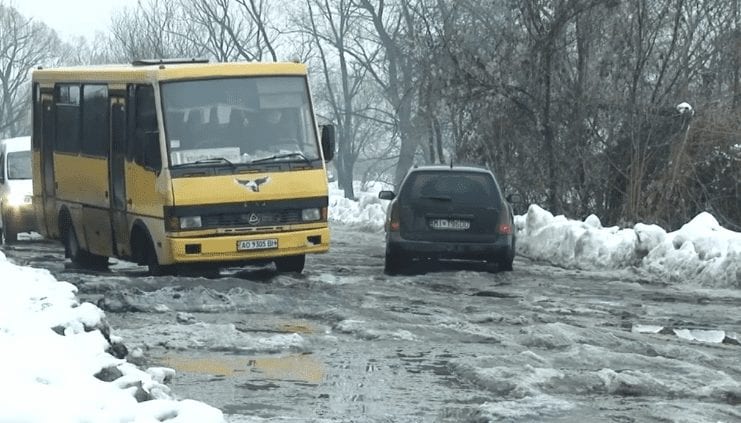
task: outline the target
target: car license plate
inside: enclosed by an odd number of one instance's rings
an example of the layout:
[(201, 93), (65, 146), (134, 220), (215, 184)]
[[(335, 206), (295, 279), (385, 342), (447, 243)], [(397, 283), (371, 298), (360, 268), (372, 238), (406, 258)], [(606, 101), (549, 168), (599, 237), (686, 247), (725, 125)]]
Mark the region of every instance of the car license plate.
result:
[(242, 240), (238, 241), (237, 246), (238, 251), (250, 250), (254, 250), (271, 249), (278, 248), (278, 239), (259, 239), (257, 240)]
[(456, 219), (430, 219), (430, 225), (433, 229), (440, 230), (468, 230), (470, 227), (470, 221), (466, 220)]

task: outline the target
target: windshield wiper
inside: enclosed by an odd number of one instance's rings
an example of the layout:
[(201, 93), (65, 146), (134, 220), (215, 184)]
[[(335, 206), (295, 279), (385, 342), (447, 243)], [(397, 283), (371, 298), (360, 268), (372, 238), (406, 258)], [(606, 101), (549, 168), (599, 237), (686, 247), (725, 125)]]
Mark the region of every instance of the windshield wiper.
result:
[(433, 195), (429, 196), (420, 196), (420, 198), (425, 199), (437, 200), (442, 201), (452, 201), (452, 199), (450, 196), (436, 195)]
[(278, 154), (259, 159), (253, 160), (249, 163), (253, 164), (267, 162), (292, 157), (296, 157), (309, 164), (313, 161), (301, 152), (292, 152), (288, 153)]
[(202, 159), (192, 162), (178, 164), (170, 166), (173, 168), (181, 168), (195, 166), (199, 166), (207, 164), (224, 164), (229, 166), (234, 169), (236, 166), (234, 163), (227, 159), (222, 157), (213, 157), (215, 158)]

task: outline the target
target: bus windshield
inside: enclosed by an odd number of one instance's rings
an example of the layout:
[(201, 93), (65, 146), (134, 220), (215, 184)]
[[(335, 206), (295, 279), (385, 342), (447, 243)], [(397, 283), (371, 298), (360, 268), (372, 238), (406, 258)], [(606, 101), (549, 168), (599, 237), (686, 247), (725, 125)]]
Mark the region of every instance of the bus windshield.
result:
[(182, 81), (162, 83), (161, 89), (166, 139), (168, 146), (170, 166), (197, 164), (229, 163), (234, 164), (273, 161), (302, 161), (309, 162), (320, 159), (320, 155), (306, 81), (302, 76), (245, 77)]

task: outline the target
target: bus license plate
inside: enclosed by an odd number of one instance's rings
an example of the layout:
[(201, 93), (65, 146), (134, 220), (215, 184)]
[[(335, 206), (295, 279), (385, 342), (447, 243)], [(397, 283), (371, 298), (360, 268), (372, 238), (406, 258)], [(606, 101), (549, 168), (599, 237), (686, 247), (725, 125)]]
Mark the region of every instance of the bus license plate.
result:
[(436, 230), (468, 230), (470, 227), (470, 223), (468, 220), (454, 219), (433, 219), (429, 222), (431, 227)]
[(238, 241), (237, 246), (238, 251), (250, 250), (254, 250), (271, 249), (278, 248), (278, 239), (259, 239), (257, 240), (244, 240)]

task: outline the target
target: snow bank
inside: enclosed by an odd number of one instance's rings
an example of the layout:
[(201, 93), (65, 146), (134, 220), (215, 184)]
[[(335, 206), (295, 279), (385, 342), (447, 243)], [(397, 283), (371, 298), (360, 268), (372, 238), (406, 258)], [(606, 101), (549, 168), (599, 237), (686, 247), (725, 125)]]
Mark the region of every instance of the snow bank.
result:
[(363, 186), (357, 181), (354, 186), (357, 200), (353, 200), (344, 198), (344, 191), (338, 188), (336, 183), (330, 184), (329, 214), (329, 221), (340, 222), (352, 226), (360, 230), (371, 232), (383, 230), (386, 214), (386, 209), (388, 201), (378, 199), (378, 192), (382, 190), (393, 190), (393, 188), (387, 184), (379, 182), (371, 183)]
[(518, 252), (535, 259), (547, 261), (559, 266), (584, 269), (614, 269), (635, 266), (663, 279), (673, 282), (687, 282), (717, 287), (728, 287), (741, 288), (741, 234), (721, 227), (715, 218), (707, 213), (701, 213), (677, 231), (668, 233), (656, 225), (636, 224), (632, 229), (604, 228), (596, 216), (589, 216), (584, 222), (567, 219), (563, 216), (555, 216), (536, 205), (531, 205), (526, 215), (516, 217)]
[(72, 284), (57, 281), (48, 271), (15, 265), (7, 261), (4, 254), (0, 253), (0, 324), (0, 370), (5, 388), (0, 398), (0, 422), (114, 422), (217, 422), (225, 421), (221, 411), (202, 403), (188, 400), (180, 401), (173, 399), (167, 386), (163, 384), (166, 372), (155, 368), (150, 372), (141, 370), (124, 359), (116, 358), (123, 346), (112, 342), (104, 314), (98, 307), (88, 303), (80, 304), (76, 297), (77, 289)]

